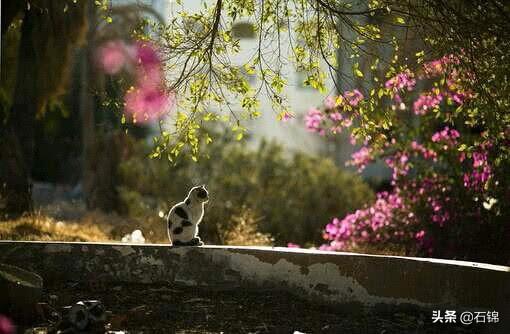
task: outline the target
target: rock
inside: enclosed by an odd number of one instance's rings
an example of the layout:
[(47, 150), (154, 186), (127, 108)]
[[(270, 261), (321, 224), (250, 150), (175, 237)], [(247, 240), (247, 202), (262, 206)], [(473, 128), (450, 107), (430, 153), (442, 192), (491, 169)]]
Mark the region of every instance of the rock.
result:
[(24, 323), (33, 320), (36, 314), (36, 307), (42, 295), (43, 279), (38, 275), (15, 266), (4, 264), (0, 264), (0, 297), (0, 313), (6, 313), (11, 315), (18, 322)]

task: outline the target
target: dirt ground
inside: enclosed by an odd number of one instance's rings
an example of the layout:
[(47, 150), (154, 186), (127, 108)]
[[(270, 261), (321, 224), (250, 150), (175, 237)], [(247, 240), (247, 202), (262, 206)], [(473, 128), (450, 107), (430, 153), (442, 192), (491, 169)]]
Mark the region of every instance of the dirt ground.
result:
[[(432, 324), (429, 312), (414, 312), (402, 310), (396, 313), (368, 313), (316, 305), (306, 302), (287, 293), (272, 291), (216, 291), (185, 287), (177, 287), (164, 284), (154, 285), (143, 285), (121, 284), (109, 286), (102, 286), (95, 284), (88, 286), (80, 286), (75, 283), (69, 283), (63, 286), (47, 288), (44, 297), (58, 310), (61, 306), (70, 305), (80, 300), (95, 299), (102, 301), (106, 309), (111, 312), (106, 325), (85, 331), (93, 333), (137, 333), (297, 333), (380, 333), (478, 333), (477, 327), (445, 324)], [(44, 326), (48, 324), (41, 323), (37, 326)]]

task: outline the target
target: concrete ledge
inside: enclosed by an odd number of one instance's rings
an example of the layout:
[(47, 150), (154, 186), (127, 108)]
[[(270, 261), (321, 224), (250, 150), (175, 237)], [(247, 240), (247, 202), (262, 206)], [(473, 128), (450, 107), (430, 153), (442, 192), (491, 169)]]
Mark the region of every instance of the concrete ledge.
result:
[(44, 278), (46, 286), (69, 281), (79, 282), (88, 280), (136, 282), (140, 283), (167, 282), (177, 285), (197, 286), (217, 289), (264, 288), (286, 290), (313, 301), (336, 304), (360, 304), (364, 306), (397, 306), (403, 304), (427, 308), (483, 310), (496, 310), (506, 318), (510, 317), (510, 267), (458, 261), (382, 256), (295, 249), (262, 247), (226, 247), (216, 246), (172, 248), (167, 245), (147, 245), (88, 243), (24, 242), (0, 241), (0, 262), (17, 265), (36, 272)]

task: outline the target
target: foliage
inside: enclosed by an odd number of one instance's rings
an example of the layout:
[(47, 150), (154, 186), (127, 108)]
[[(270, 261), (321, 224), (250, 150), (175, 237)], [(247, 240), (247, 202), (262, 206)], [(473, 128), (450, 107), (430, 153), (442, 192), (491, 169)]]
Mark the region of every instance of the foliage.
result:
[[(329, 219), (339, 212), (346, 213), (360, 206), (373, 197), (370, 189), (358, 178), (337, 168), (331, 160), (312, 157), (297, 153), (287, 158), (280, 146), (264, 142), (255, 152), (244, 146), (227, 138), (210, 144), (210, 159), (203, 159), (199, 165), (186, 159), (182, 159), (173, 167), (163, 160), (141, 161), (141, 153), (136, 153), (122, 164), (123, 185), (120, 191), (130, 215), (141, 216), (153, 215), (159, 211), (166, 213), (171, 205), (183, 199), (192, 185), (206, 183), (211, 195), (211, 200), (207, 207), (202, 229), (206, 243), (232, 243), (226, 239), (243, 241), (260, 239), (256, 232), (269, 233), (277, 244), (285, 244), (289, 240), (304, 243), (315, 243), (321, 240), (322, 221)], [(249, 237), (225, 237), (242, 227), (238, 224), (244, 222), (257, 228), (248, 228), (254, 233)], [(147, 152), (147, 147), (138, 147), (139, 152)]]
[[(204, 125), (209, 122), (222, 121), (228, 123), (238, 139), (242, 138), (246, 132), (243, 120), (256, 118), (260, 115), (259, 100), (262, 94), (270, 99), (279, 119), (284, 119), (292, 114), (287, 104), (286, 91), (288, 83), (283, 70), (287, 63), (292, 63), (297, 71), (305, 73), (304, 85), (312, 87), (322, 92), (326, 91), (325, 79), (327, 69), (334, 76), (340, 73), (336, 61), (336, 51), (339, 47), (354, 58), (352, 69), (344, 69), (355, 77), (363, 78), (362, 69), (358, 61), (360, 54), (367, 53), (363, 45), (369, 42), (388, 44), (379, 27), (370, 19), (382, 12), (385, 16), (394, 17), (390, 7), (373, 3), (367, 8), (357, 9), (355, 4), (345, 3), (338, 1), (279, 1), (265, 0), (260, 3), (250, 0), (218, 0), (211, 4), (205, 0), (197, 11), (192, 12), (178, 1), (170, 21), (165, 24), (154, 24), (150, 36), (139, 30), (136, 34), (139, 39), (151, 39), (160, 49), (166, 62), (168, 88), (177, 93), (177, 111), (171, 114), (173, 126), (165, 127), (161, 121), (161, 132), (155, 144), (154, 157), (166, 156), (173, 161), (184, 149), (194, 160), (198, 159), (203, 144), (209, 143), (211, 137)], [(254, 34), (258, 45), (251, 58), (238, 65), (231, 60), (241, 51), (241, 40), (233, 33), (236, 23), (253, 24)], [(246, 74), (258, 77), (258, 83), (253, 85), (246, 79)], [(344, 22), (346, 26), (340, 27), (339, 22)]]
[(359, 245), (382, 244), (400, 245), (410, 253), (501, 262), (510, 259), (510, 251), (507, 242), (510, 231), (508, 220), (510, 216), (509, 196), (510, 180), (507, 172), (510, 164), (508, 145), (510, 133), (505, 125), (487, 126), (483, 117), (471, 117), (472, 112), (485, 104), (471, 87), (475, 75), (462, 66), (468, 61), (460, 54), (447, 56), (423, 64), (417, 73), (403, 67), (399, 73), (389, 70), (386, 82), (370, 94), (373, 98), (368, 100), (361, 96), (354, 102), (351, 91), (337, 97), (331, 108), (323, 111), (311, 109), (307, 117), (307, 129), (321, 134), (336, 133), (353, 125), (353, 140), (363, 145), (360, 150), (354, 153), (350, 163), (362, 170), (365, 165), (377, 159), (383, 159), (392, 171), (393, 191), (378, 193), (376, 202), (340, 219), (335, 218), (326, 226), (325, 235), (329, 243), (322, 248), (335, 250), (350, 249)]

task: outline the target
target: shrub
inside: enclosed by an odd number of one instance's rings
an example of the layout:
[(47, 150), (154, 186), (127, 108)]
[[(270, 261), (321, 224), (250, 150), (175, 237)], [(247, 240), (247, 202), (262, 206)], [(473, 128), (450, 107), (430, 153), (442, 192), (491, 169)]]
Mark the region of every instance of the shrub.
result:
[[(487, 105), (480, 103), (471, 82), (474, 74), (466, 70), (464, 57), (451, 55), (424, 64), (417, 73), (404, 68), (397, 73), (391, 71), (384, 86), (371, 91), (372, 99), (365, 99), (359, 91), (347, 92), (335, 99), (336, 103), (322, 111), (315, 108), (308, 113), (306, 125), (308, 129), (322, 135), (339, 132), (353, 125), (353, 139), (363, 146), (353, 154), (351, 164), (360, 170), (377, 159), (384, 160), (392, 172), (392, 190), (378, 193), (376, 201), (347, 215), (339, 214), (325, 227), (325, 237), (329, 242), (321, 248), (331, 250), (344, 250), (385, 246), (405, 250), (406, 254), (435, 256), (506, 263), (510, 260), (510, 248), (508, 242), (510, 234), (510, 201), (509, 153), (510, 132), (502, 117), (500, 123), (488, 121), (495, 116), (487, 110)], [(381, 98), (383, 103), (377, 104), (375, 96)], [(361, 98), (353, 99), (353, 95)]]
[[(150, 152), (146, 146), (138, 143), (136, 153), (121, 164), (122, 185), (120, 191), (127, 213), (138, 216), (153, 216), (160, 211), (166, 213), (172, 204), (182, 200), (192, 185), (206, 184), (212, 196), (200, 230), (206, 242), (230, 244), (237, 242), (248, 244), (268, 243), (273, 237), (276, 244), (283, 245), (290, 241), (313, 244), (322, 240), (322, 222), (333, 217), (337, 213), (346, 213), (370, 200), (373, 196), (370, 188), (357, 177), (340, 169), (329, 159), (312, 157), (299, 153), (287, 156), (280, 145), (265, 142), (256, 150), (250, 150), (243, 144), (224, 139), (209, 145), (210, 158), (202, 160), (198, 164), (185, 160), (179, 161), (173, 166), (163, 160), (146, 160), (144, 156)], [(249, 235), (241, 237), (244, 232)]]

